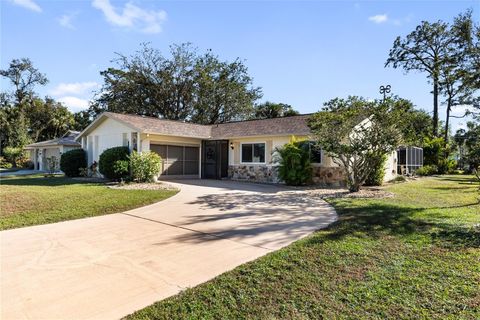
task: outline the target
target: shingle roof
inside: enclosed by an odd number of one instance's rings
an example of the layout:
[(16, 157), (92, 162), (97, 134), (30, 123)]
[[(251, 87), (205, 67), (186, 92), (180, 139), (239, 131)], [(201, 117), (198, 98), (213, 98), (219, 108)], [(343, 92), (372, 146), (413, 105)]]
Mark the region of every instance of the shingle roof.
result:
[(209, 126), (202, 125), (178, 121), (168, 120), (151, 117), (147, 117), (135, 115), (106, 112), (104, 114), (113, 119), (116, 119), (133, 127), (144, 133), (151, 133), (169, 135), (173, 136), (194, 137), (202, 138), (206, 139), (210, 138), (211, 130)]
[(307, 124), (308, 115), (300, 115), (298, 116), (294, 116), (278, 118), (258, 120), (253, 120), (233, 122), (215, 125), (212, 126), (212, 138), (218, 139), (222, 139), (240, 137), (265, 136), (272, 135), (309, 135), (311, 132)]
[[(164, 135), (187, 137), (194, 137), (202, 139), (223, 139), (243, 137), (265, 136), (272, 135), (307, 135), (311, 133), (307, 123), (307, 119), (310, 115), (303, 115), (279, 118), (256, 120), (250, 120), (211, 125), (204, 125), (172, 120), (159, 119), (159, 118), (109, 112), (104, 112), (98, 119), (107, 117), (118, 121), (140, 132)], [(94, 129), (95, 122), (90, 126), (81, 133), (83, 135)]]
[(75, 140), (79, 133), (78, 131), (70, 131), (62, 137), (50, 140), (44, 141), (39, 142), (27, 145), (26, 148), (42, 147), (49, 146), (61, 145), (68, 146), (81, 146), (81, 144)]

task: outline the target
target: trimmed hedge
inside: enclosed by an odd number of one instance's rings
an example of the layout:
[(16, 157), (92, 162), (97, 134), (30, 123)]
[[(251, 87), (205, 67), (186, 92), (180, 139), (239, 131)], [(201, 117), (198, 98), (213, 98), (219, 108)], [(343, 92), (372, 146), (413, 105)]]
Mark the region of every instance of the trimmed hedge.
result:
[(80, 176), (80, 168), (87, 168), (86, 152), (82, 149), (73, 149), (62, 154), (60, 161), (60, 169), (64, 172), (66, 176), (71, 177), (76, 177)]
[(99, 170), (101, 174), (105, 177), (109, 179), (118, 180), (124, 178), (124, 174), (119, 168), (116, 164), (117, 161), (129, 161), (129, 147), (114, 147), (105, 150), (99, 157)]

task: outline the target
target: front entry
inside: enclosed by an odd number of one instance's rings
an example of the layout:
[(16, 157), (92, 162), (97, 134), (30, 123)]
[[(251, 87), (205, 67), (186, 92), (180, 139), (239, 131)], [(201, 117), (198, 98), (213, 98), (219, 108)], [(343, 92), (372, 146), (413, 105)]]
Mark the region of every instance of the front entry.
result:
[(206, 140), (202, 142), (202, 178), (209, 179), (220, 179), (228, 177), (228, 140)]

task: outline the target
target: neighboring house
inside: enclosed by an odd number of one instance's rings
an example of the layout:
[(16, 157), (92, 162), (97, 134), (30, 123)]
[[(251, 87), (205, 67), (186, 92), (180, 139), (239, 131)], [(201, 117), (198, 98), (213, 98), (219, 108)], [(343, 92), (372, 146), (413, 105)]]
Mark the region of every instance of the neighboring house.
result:
[[(218, 179), (226, 178), (271, 183), (279, 182), (277, 170), (278, 166), (273, 157), (275, 149), (289, 142), (293, 135), (298, 139), (309, 139), (311, 133), (307, 123), (308, 114), (281, 118), (242, 121), (211, 125), (202, 125), (142, 116), (105, 112), (93, 121), (76, 139), (87, 153), (89, 166), (94, 160), (98, 162), (100, 154), (106, 149), (118, 146), (125, 146), (141, 152), (149, 150), (156, 152), (161, 156), (163, 165), (160, 178), (195, 178)], [(335, 164), (330, 157), (319, 151), (312, 154), (315, 183), (326, 185), (341, 185), (344, 180), (342, 168)], [(392, 153), (387, 169), (386, 180), (396, 175), (396, 153)]]
[[(55, 157), (59, 163), (61, 155), (63, 153), (73, 149), (81, 148), (81, 144), (75, 140), (79, 133), (78, 131), (72, 131), (70, 130), (62, 137), (46, 141), (39, 142), (28, 145), (24, 148), (30, 152), (30, 160), (33, 162), (35, 170), (48, 170), (48, 164), (47, 159), (51, 157)], [(60, 168), (57, 166), (57, 171)]]

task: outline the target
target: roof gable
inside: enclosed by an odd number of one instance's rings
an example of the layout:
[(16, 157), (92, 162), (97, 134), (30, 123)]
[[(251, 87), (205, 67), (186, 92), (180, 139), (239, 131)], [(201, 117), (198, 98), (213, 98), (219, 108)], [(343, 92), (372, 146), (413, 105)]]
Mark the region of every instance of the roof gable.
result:
[(62, 137), (40, 142), (30, 144), (24, 147), (28, 148), (32, 148), (39, 147), (62, 145), (67, 146), (80, 146), (80, 142), (79, 144), (75, 139), (79, 133), (78, 131), (73, 131), (69, 130), (66, 134), (62, 136)]

